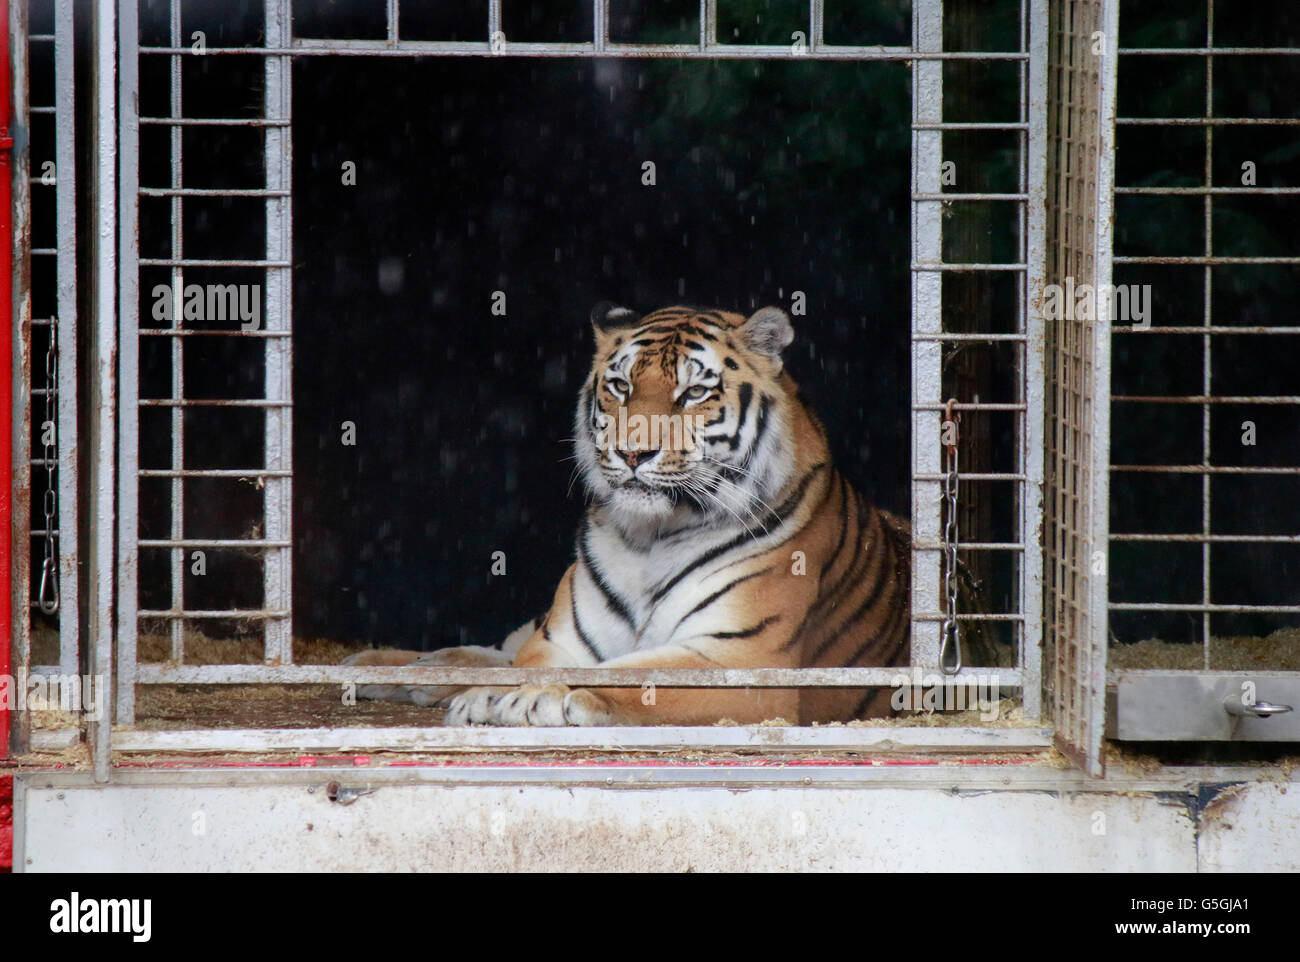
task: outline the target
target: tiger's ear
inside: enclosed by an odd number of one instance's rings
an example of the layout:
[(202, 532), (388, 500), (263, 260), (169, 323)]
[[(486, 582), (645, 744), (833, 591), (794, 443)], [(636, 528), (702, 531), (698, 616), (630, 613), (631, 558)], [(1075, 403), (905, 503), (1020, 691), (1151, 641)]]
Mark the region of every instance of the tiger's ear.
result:
[(753, 352), (773, 359), (780, 369), (780, 353), (793, 341), (794, 333), (789, 317), (783, 309), (773, 306), (769, 306), (760, 309), (747, 319), (741, 328), (743, 342)]
[(640, 320), (640, 315), (629, 308), (618, 306), (608, 301), (603, 301), (594, 306), (590, 315), (591, 322), (597, 333), (605, 332), (613, 329), (631, 325)]

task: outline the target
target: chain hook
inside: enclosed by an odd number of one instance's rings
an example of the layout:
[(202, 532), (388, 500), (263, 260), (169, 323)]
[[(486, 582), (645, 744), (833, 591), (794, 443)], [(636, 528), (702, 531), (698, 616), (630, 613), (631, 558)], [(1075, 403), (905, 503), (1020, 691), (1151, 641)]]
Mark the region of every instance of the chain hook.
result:
[(47, 555), (43, 560), (38, 600), (40, 610), (46, 614), (51, 615), (58, 613), (60, 603), (59, 594), (58, 577), (53, 558)]

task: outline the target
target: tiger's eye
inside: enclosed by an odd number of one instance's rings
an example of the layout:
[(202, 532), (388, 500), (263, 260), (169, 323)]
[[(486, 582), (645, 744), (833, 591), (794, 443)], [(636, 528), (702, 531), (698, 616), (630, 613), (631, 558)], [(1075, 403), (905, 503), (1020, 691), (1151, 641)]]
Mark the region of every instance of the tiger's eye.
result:
[(702, 385), (693, 385), (684, 392), (682, 397), (687, 400), (698, 400), (704, 397), (709, 393), (709, 389)]
[(630, 385), (626, 380), (615, 378), (607, 382), (611, 389), (617, 393), (627, 395), (630, 390)]

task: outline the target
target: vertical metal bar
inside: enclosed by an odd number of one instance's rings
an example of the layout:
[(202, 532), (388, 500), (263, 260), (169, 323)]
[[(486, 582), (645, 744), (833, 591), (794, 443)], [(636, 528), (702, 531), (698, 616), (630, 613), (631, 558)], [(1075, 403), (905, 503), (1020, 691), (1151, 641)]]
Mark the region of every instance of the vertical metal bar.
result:
[(74, 15), (71, 3), (55, 3), (55, 110), (56, 229), (57, 243), (56, 266), (58, 353), (58, 399), (57, 418), (58, 459), (59, 595), (60, 672), (65, 675), (80, 674), (79, 644), (78, 495), (78, 401), (76, 197), (75, 94), (74, 67)]
[[(172, 550), (170, 562), (171, 608), (176, 611), (184, 611), (185, 548), (177, 547)], [(171, 258), (178, 262), (184, 257), (183, 197), (175, 193), (170, 201)], [(171, 468), (179, 473), (184, 467), (184, 408), (177, 404), (171, 410)], [(183, 187), (183, 127), (173, 124), (170, 128), (170, 185), (175, 191)], [(179, 474), (172, 479), (170, 530), (172, 539), (179, 541), (184, 537), (184, 479)], [(171, 337), (171, 397), (178, 402), (184, 398), (184, 337)], [(178, 54), (170, 55), (170, 117), (179, 120), (183, 115), (182, 92), (182, 57)], [(174, 265), (172, 272), (172, 327), (179, 330), (183, 325), (184, 268)], [(176, 617), (170, 623), (172, 661), (184, 662), (184, 618)], [(170, 0), (169, 21), (171, 46), (176, 49), (182, 46), (181, 0)]]
[(502, 31), (502, 15), (501, 0), (488, 0), (488, 37), (489, 43), (493, 42), (498, 36), (503, 36)]
[(1027, 267), (1020, 299), (1026, 341), (1022, 346), (1021, 392), (1026, 408), (1021, 417), (1020, 471), (1026, 476), (1021, 486), (1019, 537), (1024, 548), (1020, 564), (1020, 602), (1024, 616), (1019, 642), (1018, 663), (1023, 672), (1022, 709), (1028, 717), (1037, 719), (1042, 715), (1043, 495), (1044, 461), (1045, 332), (1041, 298), (1046, 282), (1046, 255), (1048, 0), (1028, 0), (1022, 3), (1021, 48), (1031, 53), (1027, 64), (1022, 64), (1021, 118), (1029, 127), (1018, 135), (1022, 154), (1020, 190), (1029, 198), (1021, 207), (1021, 256)]
[[(29, 278), (31, 241), (29, 152), (23, 141), (27, 136), (28, 98), (27, 4), (22, 0), (10, 0), (0, 15), (0, 134), (0, 248), (0, 302), (0, 409), (0, 451), (4, 460), (0, 467), (0, 529), (8, 539), (0, 548), (0, 600), (0, 675), (16, 675), (22, 692), (30, 665), (31, 528), (30, 524), (31, 304)], [(0, 708), (0, 759), (8, 756), (10, 749), (22, 754), (29, 748), (30, 712)]]
[(609, 0), (593, 0), (593, 21), (594, 47), (597, 52), (605, 52), (609, 39)]
[(824, 43), (824, 0), (810, 0), (810, 23), (809, 46), (811, 51), (817, 51)]
[[(940, 471), (941, 414), (936, 410), (918, 411), (916, 406), (942, 404), (942, 342), (915, 337), (942, 331), (942, 272), (915, 268), (938, 263), (942, 260), (942, 203), (937, 200), (916, 200), (917, 195), (935, 197), (941, 192), (942, 130), (916, 129), (916, 125), (942, 123), (943, 61), (917, 60), (913, 62), (912, 119), (912, 359), (912, 529), (914, 542), (936, 544), (940, 539), (940, 482), (919, 480), (920, 475), (936, 476)], [(911, 662), (912, 666), (939, 667), (939, 622), (917, 618), (918, 614), (940, 611), (940, 550), (913, 548)], [(913, 49), (917, 52), (942, 51), (943, 0), (916, 0), (913, 6)]]
[[(1207, 332), (1202, 337), (1203, 360), (1202, 371), (1202, 397), (1212, 397), (1212, 351), (1213, 337), (1209, 330), (1212, 326), (1213, 234), (1213, 196), (1207, 191), (1203, 199), (1203, 220), (1205, 264), (1203, 270), (1203, 326)], [(1202, 546), (1202, 604), (1208, 607), (1202, 614), (1203, 668), (1210, 669), (1211, 617), (1208, 606), (1211, 602), (1211, 545), (1208, 536)], [(1208, 401), (1202, 404), (1202, 466), (1208, 468), (1211, 463), (1211, 407)], [(1213, 187), (1213, 125), (1207, 122), (1204, 127), (1204, 187)], [(1211, 472), (1202, 473), (1202, 534), (1207, 536), (1211, 533)], [(1205, 59), (1205, 118), (1213, 118), (1213, 54), (1207, 52)], [(1212, 50), (1214, 43), (1214, 0), (1207, 0), (1206, 50)]]
[[(114, 497), (117, 477), (115, 458), (117, 322), (117, 180), (116, 173), (118, 122), (116, 98), (117, 4), (106, 2), (95, 6), (95, 112), (96, 204), (94, 300), (95, 345), (90, 381), (93, 400), (90, 416), (93, 450), (90, 506), (92, 531), (87, 569), (93, 573), (89, 589), (90, 623), (88, 633), (91, 674), (111, 683), (113, 676)], [(108, 781), (111, 747), (112, 713), (107, 710), (99, 720), (88, 723), (96, 782)], [(135, 7), (133, 0), (121, 0), (124, 42), (129, 40), (128, 53), (134, 55), (134, 37)]]
[(699, 44), (701, 51), (717, 45), (717, 0), (700, 0), (700, 37)]
[(386, 5), (387, 44), (392, 45), (397, 43), (399, 39), (399, 18), (400, 14), (399, 5), (399, 0), (387, 0)]
[[(138, 10), (135, 0), (121, 0), (120, 11), (118, 146), (119, 163), (119, 295), (118, 344), (119, 377), (117, 397), (120, 408), (117, 484), (118, 488), (117, 643), (116, 722), (124, 726), (135, 723), (135, 682), (137, 667), (139, 550), (138, 546), (139, 462), (139, 254), (138, 247), (139, 231)], [(101, 317), (96, 319), (100, 326), (108, 322)]]
[[(286, 474), (266, 477), (264, 490), (265, 538), (273, 542), (291, 542), (291, 518), (292, 423), (290, 407), (272, 404), (265, 409), (265, 468)], [(266, 209), (266, 258), (271, 263), (288, 262), (292, 259), (291, 181), (291, 128), (287, 125), (265, 127), (266, 189), (285, 192), (285, 196), (268, 197)], [(264, 608), (274, 611), (290, 611), (292, 598), (291, 577), (291, 547), (267, 547), (264, 556)], [(269, 337), (265, 339), (265, 399), (275, 402), (291, 401), (291, 337)], [(265, 64), (265, 119), (291, 121), (291, 60), (286, 56), (267, 56)], [(266, 268), (266, 330), (291, 331), (291, 273), (288, 267)], [(292, 663), (292, 615), (266, 618), (264, 659), (268, 665)], [(267, 48), (285, 49), (290, 45), (291, 0), (265, 0)]]
[[(1099, 0), (1099, 25), (1104, 49), (1098, 71), (1095, 171), (1094, 289), (1110, 288), (1112, 279), (1115, 124), (1118, 54), (1118, 0)], [(1099, 312), (1093, 329), (1094, 345), (1083, 344), (1084, 351), (1092, 350), (1092, 411), (1082, 410), (1081, 417), (1091, 416), (1090, 433), (1087, 543), (1089, 552), (1101, 552), (1104, 560), (1109, 548), (1109, 438), (1111, 375), (1111, 319), (1109, 311)], [(1108, 643), (1108, 564), (1086, 568), (1088, 637), (1080, 638), (1080, 711), (1087, 713), (1086, 769), (1091, 775), (1100, 776), (1105, 771), (1101, 751), (1104, 728), (1106, 665)]]

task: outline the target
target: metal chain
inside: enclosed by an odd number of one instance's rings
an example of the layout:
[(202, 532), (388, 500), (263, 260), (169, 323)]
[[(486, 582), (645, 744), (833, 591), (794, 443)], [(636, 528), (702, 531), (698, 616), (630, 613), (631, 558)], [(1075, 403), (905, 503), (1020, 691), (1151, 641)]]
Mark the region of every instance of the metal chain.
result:
[(57, 461), (57, 398), (58, 367), (57, 318), (51, 318), (48, 327), (49, 335), (45, 366), (46, 381), (45, 402), (45, 418), (41, 429), (44, 440), (44, 457), (46, 469), (46, 487), (44, 493), (44, 555), (42, 563), (38, 602), (41, 612), (52, 615), (58, 612), (60, 602), (57, 557), (54, 538), (57, 508), (57, 487), (55, 474)]
[(945, 406), (945, 429), (952, 424), (951, 442), (946, 443), (947, 465), (943, 495), (946, 502), (946, 519), (943, 538), (943, 574), (946, 605), (941, 629), (940, 668), (946, 674), (955, 674), (962, 669), (961, 629), (957, 620), (958, 608), (957, 590), (958, 586), (957, 560), (958, 530), (957, 518), (958, 474), (957, 426), (960, 421), (960, 414), (952, 410), (957, 401), (953, 397)]

